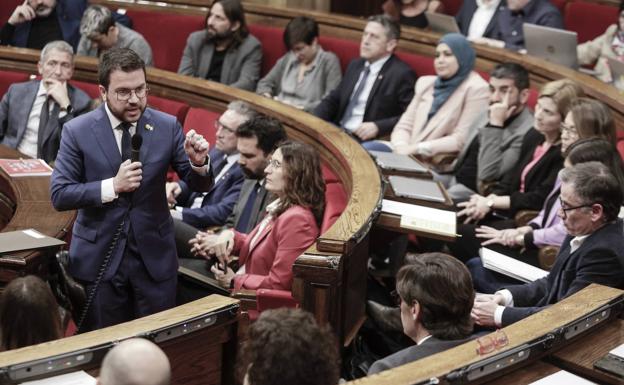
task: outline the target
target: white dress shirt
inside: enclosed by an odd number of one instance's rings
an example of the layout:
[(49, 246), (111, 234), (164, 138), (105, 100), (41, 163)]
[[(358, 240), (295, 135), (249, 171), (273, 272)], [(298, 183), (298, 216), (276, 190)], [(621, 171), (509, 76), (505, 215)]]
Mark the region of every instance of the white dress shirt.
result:
[(468, 39), (482, 37), (497, 9), (500, 3), (500, 0), (485, 1), (483, 0), (476, 0), (477, 8), (474, 13), (469, 26), (468, 33)]

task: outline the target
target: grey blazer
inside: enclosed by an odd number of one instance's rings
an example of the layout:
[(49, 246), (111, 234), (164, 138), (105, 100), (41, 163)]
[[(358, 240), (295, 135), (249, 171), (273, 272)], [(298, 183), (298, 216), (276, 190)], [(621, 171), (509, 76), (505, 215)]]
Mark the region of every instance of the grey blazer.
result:
[[(229, 47), (225, 56), (220, 77), (220, 82), (230, 86), (250, 91), (255, 91), (260, 74), (262, 59), (262, 51), (261, 44), (253, 35), (248, 35), (237, 48)], [(206, 41), (206, 30), (192, 32), (188, 38), (179, 67), (178, 72), (180, 74), (203, 78), (205, 79), (208, 73), (214, 50), (214, 43)]]
[(371, 366), (368, 371), (368, 375), (370, 375), (394, 368), (429, 356), (455, 347), (476, 338), (472, 336), (465, 339), (457, 340), (442, 340), (432, 336), (419, 345), (414, 345), (399, 351), (389, 356), (375, 362)]
[[(147, 66), (153, 66), (153, 56), (151, 47), (144, 37), (139, 33), (117, 22), (116, 26), (119, 30), (118, 40), (114, 47), (115, 48), (127, 48), (136, 52), (143, 60)], [(98, 48), (93, 46), (91, 40), (84, 35), (82, 35), (79, 42), (76, 54), (79, 55), (98, 57), (99, 52)]]
[[(40, 84), (40, 80), (12, 84), (0, 102), (0, 143), (12, 148), (17, 148), (25, 133), (28, 120)], [(50, 162), (55, 159), (60, 145), (61, 129), (64, 123), (81, 114), (89, 111), (91, 99), (85, 92), (68, 84), (68, 94), (73, 108), (73, 112), (55, 120), (51, 120), (47, 126), (44, 136), (44, 142), (41, 146), (44, 160)]]
[[(242, 186), (239, 198), (232, 212), (226, 221), (225, 226), (231, 228), (235, 228), (250, 195), (252, 189), (256, 184), (259, 181), (255, 179), (245, 179)], [(247, 231), (251, 231), (255, 227), (261, 217), (261, 213), (265, 211), (266, 207), (275, 197), (262, 187), (258, 193), (252, 210), (252, 214), (249, 220)]]

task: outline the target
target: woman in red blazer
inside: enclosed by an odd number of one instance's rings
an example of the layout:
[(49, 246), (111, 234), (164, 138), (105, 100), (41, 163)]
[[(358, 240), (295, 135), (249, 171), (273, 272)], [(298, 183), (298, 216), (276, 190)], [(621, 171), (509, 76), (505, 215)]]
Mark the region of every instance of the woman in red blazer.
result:
[(223, 231), (219, 236), (218, 242), (205, 252), (216, 255), (219, 260), (229, 262), (231, 255), (239, 255), (239, 268), (236, 273), (228, 267), (226, 272), (221, 271), (216, 264), (211, 269), (222, 286), (237, 289), (258, 289), (262, 288), (290, 290), (292, 285), (292, 267), (296, 258), (300, 255), (315, 241), (318, 236), (325, 205), (325, 185), (322, 175), (318, 153), (308, 145), (296, 142), (286, 142), (276, 149), (265, 171), (266, 179), (265, 188), (279, 198), (268, 205), (266, 217), (248, 234), (240, 233), (232, 229)]

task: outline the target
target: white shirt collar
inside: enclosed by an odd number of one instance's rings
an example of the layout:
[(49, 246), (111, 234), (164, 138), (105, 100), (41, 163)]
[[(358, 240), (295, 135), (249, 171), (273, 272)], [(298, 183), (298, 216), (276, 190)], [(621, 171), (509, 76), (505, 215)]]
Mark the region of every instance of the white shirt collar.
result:
[(366, 62), (365, 65), (368, 66), (371, 74), (376, 74), (380, 71), (384, 64), (388, 61), (391, 56), (390, 54), (379, 59), (372, 63)]
[(274, 200), (274, 201), (267, 205), (266, 209), (267, 213), (272, 215), (278, 207), (280, 202), (280, 199), (278, 198)]
[(478, 8), (488, 9), (494, 9), (499, 6), (500, 0), (493, 0), (486, 4), (483, 0), (476, 0), (476, 3)]
[[(106, 113), (113, 129), (115, 129), (123, 122), (117, 118), (117, 117), (113, 115), (105, 101), (104, 105)], [(136, 131), (136, 128), (138, 121), (130, 124)]]
[(576, 252), (575, 251), (579, 248), (580, 248), (583, 243), (591, 234), (585, 234), (587, 235), (578, 236), (574, 237), (570, 242), (570, 249), (571, 247), (570, 253)]
[(430, 334), (416, 342), (417, 345), (420, 345), (428, 339), (432, 337), (432, 335)]

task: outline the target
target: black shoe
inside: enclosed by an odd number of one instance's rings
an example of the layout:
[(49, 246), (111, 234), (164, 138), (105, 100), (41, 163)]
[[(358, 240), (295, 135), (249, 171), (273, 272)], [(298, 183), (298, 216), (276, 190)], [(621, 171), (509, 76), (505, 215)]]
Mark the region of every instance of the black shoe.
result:
[(367, 303), (367, 312), (370, 317), (382, 330), (390, 332), (397, 332), (401, 333), (403, 329), (401, 321), (400, 308), (385, 306), (373, 301), (368, 300)]

